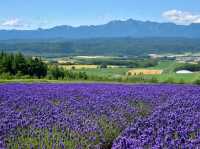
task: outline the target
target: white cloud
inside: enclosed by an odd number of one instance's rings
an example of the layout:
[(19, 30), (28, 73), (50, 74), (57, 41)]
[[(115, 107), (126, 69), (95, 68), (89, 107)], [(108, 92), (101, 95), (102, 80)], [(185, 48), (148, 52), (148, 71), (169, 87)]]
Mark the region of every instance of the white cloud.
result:
[(13, 28), (18, 28), (27, 27), (28, 25), (28, 24), (17, 18), (15, 18), (6, 20), (0, 22), (0, 26), (4, 27)]
[(116, 16), (114, 16), (110, 14), (102, 14), (104, 15), (97, 16), (98, 23), (91, 23), (93, 24), (97, 24), (95, 25), (111, 22), (109, 21), (120, 20), (126, 20), (130, 19), (130, 17)]
[(172, 22), (180, 24), (187, 24), (196, 23), (200, 23), (200, 14), (194, 14), (190, 12), (177, 10), (169, 10), (165, 12), (161, 15), (165, 18)]

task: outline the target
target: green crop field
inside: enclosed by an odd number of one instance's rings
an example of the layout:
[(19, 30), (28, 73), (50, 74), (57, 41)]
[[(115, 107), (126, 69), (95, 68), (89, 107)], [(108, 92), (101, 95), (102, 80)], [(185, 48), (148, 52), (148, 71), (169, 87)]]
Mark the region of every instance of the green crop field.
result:
[(169, 73), (167, 74), (172, 73), (173, 73), (175, 68), (183, 64), (179, 63), (175, 62), (177, 61), (171, 61), (167, 60), (169, 61), (161, 61), (157, 63), (159, 64), (153, 67), (149, 67), (152, 69), (161, 69), (165, 72), (162, 73)]
[(106, 76), (106, 77), (118, 75), (124, 76), (126, 73), (130, 68), (124, 68), (118, 67), (120, 68), (110, 68), (94, 69), (84, 69), (74, 70), (77, 71), (84, 71), (90, 76)]

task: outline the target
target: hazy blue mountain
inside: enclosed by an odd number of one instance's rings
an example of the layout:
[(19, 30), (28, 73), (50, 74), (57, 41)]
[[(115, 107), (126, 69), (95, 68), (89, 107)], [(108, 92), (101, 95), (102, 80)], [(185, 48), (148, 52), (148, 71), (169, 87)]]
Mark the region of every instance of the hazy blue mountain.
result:
[(103, 25), (81, 26), (77, 27), (67, 26), (57, 26), (53, 28), (48, 29), (26, 30), (0, 30), (0, 40), (17, 39), (49, 39), (62, 38), (71, 39), (92, 38), (99, 38), (104, 37), (108, 38), (115, 37), (132, 37), (136, 38), (141, 37), (178, 37), (199, 38), (200, 36), (200, 24), (182, 25), (177, 25), (173, 23), (161, 23), (146, 21), (146, 22), (129, 19), (130, 20), (122, 21), (112, 21), (108, 23)]
[(125, 38), (100, 38), (78, 39), (71, 40), (65, 39), (42, 39), (32, 40), (28, 39), (24, 40), (6, 40), (0, 41), (0, 51), (2, 50), (8, 52), (22, 52), (27, 55), (51, 56), (78, 55), (99, 55), (120, 56), (145, 56), (152, 53), (163, 54), (169, 53), (180, 54), (187, 52), (200, 52), (200, 38), (184, 38), (172, 37), (168, 38), (166, 37), (146, 38), (148, 37), (142, 38), (133, 38), (127, 37)]

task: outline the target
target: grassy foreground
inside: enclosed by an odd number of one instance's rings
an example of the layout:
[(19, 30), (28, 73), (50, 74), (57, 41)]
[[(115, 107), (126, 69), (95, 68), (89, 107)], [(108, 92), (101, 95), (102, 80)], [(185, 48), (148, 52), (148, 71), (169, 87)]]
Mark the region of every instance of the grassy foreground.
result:
[(145, 75), (133, 77), (124, 77), (116, 79), (106, 79), (102, 78), (102, 80), (98, 79), (100, 80), (58, 80), (40, 79), (0, 79), (0, 83), (92, 83), (96, 82), (103, 83), (167, 83), (186, 84), (191, 84), (196, 82), (200, 80), (200, 75), (199, 73), (187, 74), (182, 74), (168, 73), (170, 74), (154, 75)]

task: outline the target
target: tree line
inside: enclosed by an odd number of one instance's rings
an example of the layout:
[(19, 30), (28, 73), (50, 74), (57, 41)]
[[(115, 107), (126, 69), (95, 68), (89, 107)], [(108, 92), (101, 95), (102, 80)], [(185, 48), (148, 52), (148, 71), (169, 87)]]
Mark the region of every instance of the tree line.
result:
[(85, 72), (75, 72), (70, 70), (66, 70), (62, 68), (61, 68), (57, 65), (53, 65), (49, 66), (45, 63), (43, 62), (41, 58), (35, 57), (25, 57), (23, 54), (19, 53), (16, 54), (10, 53), (1, 52), (0, 55), (0, 77), (3, 78), (13, 78), (11, 77), (20, 78), (43, 78), (54, 79), (58, 80), (59, 79), (83, 79), (85, 80), (89, 78)]
[(65, 80), (63, 79), (70, 80), (87, 80), (88, 78), (88, 74), (87, 76), (86, 72), (81, 72), (83, 71), (76, 72), (72, 70), (66, 70), (61, 67), (60, 67), (56, 65), (52, 65), (54, 66), (50, 66), (48, 70), (48, 73), (47, 78), (51, 80), (53, 79), (60, 80)]
[(194, 72), (200, 71), (200, 63), (194, 64), (187, 63), (185, 64), (184, 64), (176, 68), (175, 67), (175, 71), (184, 70), (188, 70)]
[(24, 75), (35, 76), (39, 78), (43, 77), (47, 75), (47, 66), (45, 63), (44, 64), (40, 58), (38, 58), (26, 57), (20, 53), (14, 54), (13, 53), (9, 54), (7, 53), (1, 52), (0, 57), (0, 74), (5, 73), (9, 74), (10, 75)]
[(152, 67), (157, 65), (158, 63), (158, 59), (142, 58), (111, 58), (107, 59), (103, 58), (97, 58), (93, 59), (79, 59), (79, 63), (83, 64), (96, 65), (100, 65), (98, 66), (105, 65), (103, 66), (108, 65), (125, 66), (128, 68), (135, 68), (148, 67)]

